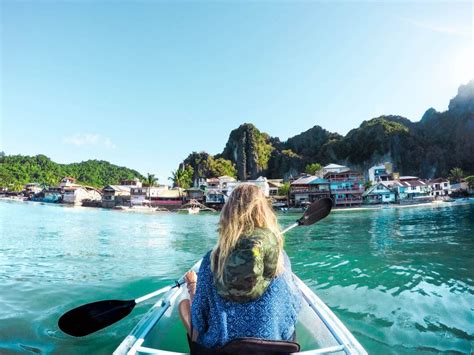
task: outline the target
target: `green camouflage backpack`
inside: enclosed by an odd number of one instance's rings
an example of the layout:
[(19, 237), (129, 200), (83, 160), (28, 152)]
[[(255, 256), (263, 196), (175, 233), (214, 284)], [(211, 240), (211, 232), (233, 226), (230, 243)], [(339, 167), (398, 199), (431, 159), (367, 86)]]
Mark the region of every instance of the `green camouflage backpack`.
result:
[(251, 301), (257, 299), (265, 292), (276, 272), (279, 253), (277, 237), (267, 229), (256, 229), (252, 235), (242, 236), (224, 264), (223, 283), (219, 282), (214, 276), (214, 281), (218, 294), (225, 299), (235, 302), (242, 303)]

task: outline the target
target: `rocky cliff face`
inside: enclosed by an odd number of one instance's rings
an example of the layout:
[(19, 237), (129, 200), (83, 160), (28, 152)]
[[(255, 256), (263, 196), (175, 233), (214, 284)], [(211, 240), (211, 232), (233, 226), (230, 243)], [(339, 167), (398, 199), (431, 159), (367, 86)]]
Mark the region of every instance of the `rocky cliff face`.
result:
[(401, 116), (382, 116), (363, 122), (358, 128), (351, 130), (345, 137), (316, 126), (283, 142), (259, 131), (253, 124), (244, 124), (231, 132), (224, 150), (220, 157), (227, 159), (235, 164), (239, 180), (252, 179), (262, 175), (272, 178), (294, 176), (304, 170), (305, 165), (314, 162), (325, 164), (333, 162), (347, 165), (364, 172), (373, 164), (384, 161), (392, 162), (395, 169), (403, 175), (414, 175), (426, 178), (438, 176), (447, 176), (453, 167), (459, 167), (469, 174), (474, 174), (474, 80), (460, 87), (457, 96), (451, 100), (447, 112), (438, 112), (432, 108), (428, 109), (419, 122), (413, 122)]
[(236, 164), (237, 172), (237, 177), (241, 180), (254, 179), (266, 172), (271, 153), (274, 148), (270, 142), (270, 138), (267, 134), (260, 132), (253, 124), (244, 124), (231, 132), (227, 143), (222, 155), (223, 159), (228, 159)]

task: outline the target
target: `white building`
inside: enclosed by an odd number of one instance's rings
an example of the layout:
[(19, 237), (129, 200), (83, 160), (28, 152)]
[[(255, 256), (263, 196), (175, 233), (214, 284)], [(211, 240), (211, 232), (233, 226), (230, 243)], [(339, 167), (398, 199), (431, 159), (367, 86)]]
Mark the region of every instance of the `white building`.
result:
[(436, 178), (438, 179), (430, 180), (428, 183), (430, 187), (430, 195), (436, 198), (436, 197), (447, 196), (451, 194), (452, 192), (450, 183), (448, 179)]
[(368, 176), (369, 180), (373, 183), (381, 181), (386, 181), (391, 180), (391, 175), (393, 171), (392, 164), (388, 162), (387, 162), (383, 164), (379, 164), (375, 165), (368, 169)]
[(152, 200), (157, 199), (163, 191), (169, 190), (167, 185), (158, 185), (150, 187), (149, 186), (143, 187), (144, 186), (136, 187), (130, 187), (130, 202), (132, 206), (140, 206), (150, 204)]
[(41, 186), (37, 183), (29, 183), (24, 186), (24, 191), (28, 194), (36, 194), (42, 191), (43, 190)]
[(349, 167), (332, 163), (323, 167), (323, 176), (330, 172), (333, 173), (340, 173), (345, 171), (349, 171), (350, 169)]
[(267, 179), (267, 180), (269, 187), (269, 195), (272, 196), (277, 196), (278, 194), (279, 189), (283, 186), (283, 179)]
[(62, 188), (71, 187), (76, 187), (81, 185), (76, 184), (76, 179), (72, 177), (65, 177), (60, 181), (59, 186), (59, 188), (64, 189)]
[(101, 199), (101, 193), (97, 190), (91, 187), (85, 186), (77, 185), (75, 186), (67, 186), (64, 188), (63, 201), (64, 203), (73, 204), (81, 204), (83, 200), (87, 200), (100, 201)]

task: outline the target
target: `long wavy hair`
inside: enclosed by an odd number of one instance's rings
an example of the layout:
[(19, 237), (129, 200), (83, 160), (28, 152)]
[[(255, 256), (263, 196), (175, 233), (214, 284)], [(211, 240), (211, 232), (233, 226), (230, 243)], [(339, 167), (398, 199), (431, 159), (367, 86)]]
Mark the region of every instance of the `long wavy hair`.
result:
[(276, 216), (269, 202), (262, 191), (257, 186), (250, 184), (241, 184), (234, 189), (221, 211), (218, 229), (219, 235), (217, 244), (213, 250), (211, 256), (211, 269), (218, 281), (223, 282), (223, 272), (225, 263), (228, 257), (235, 247), (237, 243), (242, 236), (248, 236), (252, 234), (256, 228), (262, 228), (267, 229), (276, 236), (278, 241), (279, 255), (276, 274), (280, 274), (283, 270), (283, 260), (282, 256), (283, 240), (282, 234), (278, 224)]

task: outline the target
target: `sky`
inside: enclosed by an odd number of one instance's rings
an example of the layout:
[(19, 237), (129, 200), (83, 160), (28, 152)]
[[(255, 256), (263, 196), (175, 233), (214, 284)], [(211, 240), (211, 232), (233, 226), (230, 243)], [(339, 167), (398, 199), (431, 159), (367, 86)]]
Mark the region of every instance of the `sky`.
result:
[(366, 120), (385, 114), (397, 114), (417, 122), (429, 107), (444, 111), (460, 85), (474, 78), (474, 2), (450, 2), (235, 1), (94, 1), (90, 0), (48, 1), (0, 0), (0, 150), (8, 154), (46, 155), (57, 162), (68, 163), (91, 159), (100, 159), (158, 176), (161, 183), (167, 183), (171, 172), (192, 151), (222, 152), (231, 130), (246, 122), (255, 124), (260, 130), (284, 140), (318, 124), (329, 131), (345, 134)]

